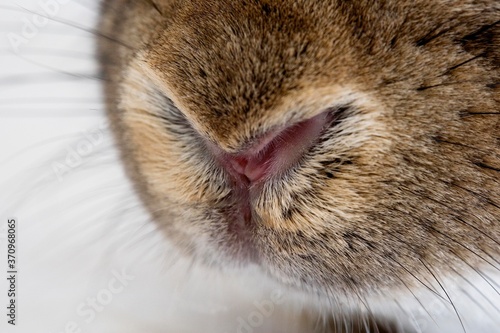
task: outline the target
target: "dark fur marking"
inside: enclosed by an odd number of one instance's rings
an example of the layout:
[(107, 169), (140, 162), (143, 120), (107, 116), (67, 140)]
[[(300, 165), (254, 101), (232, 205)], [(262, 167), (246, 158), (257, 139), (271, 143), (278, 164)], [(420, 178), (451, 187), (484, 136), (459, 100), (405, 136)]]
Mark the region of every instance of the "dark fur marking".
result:
[(263, 4), (262, 5), (262, 9), (265, 14), (268, 15), (270, 14), (272, 10), (269, 5), (270, 4), (265, 3)]
[(445, 34), (457, 26), (457, 25), (442, 29), (444, 23), (437, 26), (432, 30), (422, 37), (417, 40), (416, 42), (416, 46), (421, 47), (425, 46), (426, 45), (435, 39), (436, 39)]
[(491, 24), (482, 26), (479, 30), (476, 31), (461, 38), (460, 41), (467, 50), (467, 45), (468, 43), (477, 41), (484, 42), (486, 37), (486, 41), (491, 41), (492, 34), (490, 33), (490, 29), (500, 24), (500, 20), (497, 21)]
[(448, 86), (452, 85), (465, 83), (469, 81), (457, 81), (455, 82), (446, 82), (438, 84), (427, 86), (421, 86), (416, 88), (416, 91), (424, 91), (430, 89), (439, 87), (444, 86)]
[(492, 166), (486, 164), (482, 162), (474, 162), (475, 165), (481, 168), (492, 170), (498, 172), (500, 172), (500, 168), (496, 168)]
[(500, 115), (500, 112), (472, 112), (465, 110), (459, 112), (459, 116), (462, 118), (465, 118), (473, 116), (477, 116), (486, 115), (486, 116), (491, 115)]
[(333, 179), (335, 177), (333, 173), (327, 171), (325, 174), (329, 179)]
[(154, 0), (147, 0), (148, 3), (152, 5), (155, 10), (162, 15), (163, 15), (163, 13), (155, 2)]
[(291, 207), (282, 212), (282, 218), (286, 220), (291, 220), (291, 219), (294, 214), (294, 209), (295, 208)]
[(500, 20), (491, 24), (485, 25), (478, 30), (460, 39), (460, 42), (465, 50), (473, 54), (479, 54), (489, 60), (494, 67), (500, 67), (500, 52), (498, 48), (498, 42), (500, 31)]
[(493, 82), (495, 83), (490, 83), (486, 84), (486, 87), (491, 89), (495, 89), (500, 87), (500, 82)]
[(354, 245), (356, 242), (356, 240), (361, 243), (372, 249), (375, 249), (375, 247), (372, 243), (362, 236), (354, 232), (344, 232), (342, 236), (347, 243), (349, 247), (351, 250), (355, 250)]

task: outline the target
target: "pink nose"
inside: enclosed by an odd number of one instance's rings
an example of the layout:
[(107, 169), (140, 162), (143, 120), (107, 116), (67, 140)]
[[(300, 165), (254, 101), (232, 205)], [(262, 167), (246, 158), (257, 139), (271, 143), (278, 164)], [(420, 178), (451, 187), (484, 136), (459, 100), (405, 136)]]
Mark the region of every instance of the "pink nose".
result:
[(230, 165), (234, 170), (237, 173), (246, 177), (250, 182), (254, 182), (264, 177), (267, 170), (271, 168), (273, 160), (271, 151), (273, 147), (268, 147), (265, 152), (258, 153), (254, 155), (249, 154), (245, 154), (233, 156), (229, 156), (228, 159)]
[(314, 143), (319, 138), (325, 127), (331, 123), (333, 116), (328, 112), (324, 112), (320, 114), (286, 128), (267, 134), (249, 148), (237, 154), (224, 154), (223, 158), (230, 174), (242, 176), (252, 183), (256, 182), (284, 171), (290, 167), (300, 159), (303, 155)]

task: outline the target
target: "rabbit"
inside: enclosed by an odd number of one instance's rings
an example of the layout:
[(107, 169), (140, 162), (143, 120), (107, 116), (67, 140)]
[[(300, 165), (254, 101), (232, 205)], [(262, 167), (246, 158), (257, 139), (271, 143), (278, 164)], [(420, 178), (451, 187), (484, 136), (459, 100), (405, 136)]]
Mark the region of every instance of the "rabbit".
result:
[[(355, 300), (371, 294), (384, 295), (427, 287), (427, 281), (439, 282), (441, 277), (486, 267), (499, 267), (500, 251), (500, 2), (493, 0), (342, 1), (338, 0), (107, 0), (102, 7), (98, 46), (108, 115), (127, 171), (141, 199), (162, 231), (180, 251), (202, 265), (218, 268), (234, 268), (256, 264), (277, 282), (332, 304), (342, 299)], [(341, 333), (348, 326), (352, 332), (410, 332), (379, 318), (361, 318), (353, 315), (350, 325), (325, 324), (320, 330)], [(341, 320), (349, 323), (348, 310)]]

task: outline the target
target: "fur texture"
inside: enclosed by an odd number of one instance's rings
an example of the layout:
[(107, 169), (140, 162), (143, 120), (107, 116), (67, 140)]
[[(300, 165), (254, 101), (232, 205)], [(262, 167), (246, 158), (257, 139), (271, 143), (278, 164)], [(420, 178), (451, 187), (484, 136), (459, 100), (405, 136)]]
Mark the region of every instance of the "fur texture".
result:
[[(498, 267), (500, 252), (500, 4), (495, 0), (340, 1), (320, 0), (220, 0), (216, 1), (168, 0), (145, 1), (109, 0), (103, 8), (101, 52), (109, 114), (127, 166), (146, 205), (167, 234), (183, 251), (209, 264), (225, 266), (255, 262), (280, 281), (331, 300), (407, 288), (420, 287), (444, 274), (488, 265)], [(302, 158), (284, 172), (246, 188), (234, 182), (209, 148), (213, 143), (229, 154), (237, 153), (268, 131), (305, 120), (329, 109), (336, 118)]]

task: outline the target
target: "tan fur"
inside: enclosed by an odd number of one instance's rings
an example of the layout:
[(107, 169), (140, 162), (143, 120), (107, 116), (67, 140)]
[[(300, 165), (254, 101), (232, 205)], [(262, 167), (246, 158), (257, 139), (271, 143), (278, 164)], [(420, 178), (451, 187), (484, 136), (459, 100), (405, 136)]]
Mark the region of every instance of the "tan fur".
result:
[[(432, 272), (448, 273), (472, 266), (499, 265), (500, 251), (500, 6), (497, 0), (419, 0), (415, 1), (245, 0), (165, 0), (147, 1), (109, 0), (104, 5), (100, 48), (105, 76), (109, 111), (126, 163), (147, 206), (172, 240), (187, 252), (210, 264), (226, 265), (248, 259), (255, 260), (275, 278), (287, 284), (331, 298), (416, 286), (432, 278)], [(207, 148), (208, 141), (233, 154), (269, 130), (307, 119), (329, 108), (345, 108), (341, 119), (291, 170), (256, 189), (252, 201), (252, 223), (234, 232), (231, 218), (239, 206), (227, 175)]]

